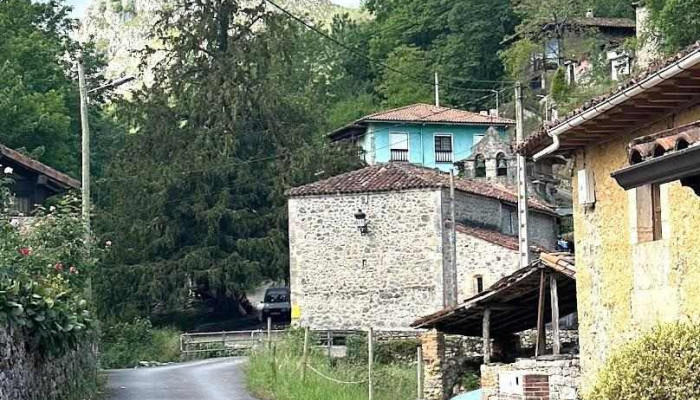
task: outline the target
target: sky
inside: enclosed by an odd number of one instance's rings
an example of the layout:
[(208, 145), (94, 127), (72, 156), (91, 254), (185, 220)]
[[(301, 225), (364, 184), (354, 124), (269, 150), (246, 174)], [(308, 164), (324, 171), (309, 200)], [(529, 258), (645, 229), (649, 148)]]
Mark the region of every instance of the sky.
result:
[[(90, 1), (91, 0), (68, 0), (67, 2), (74, 7), (74, 12), (75, 16), (79, 17), (83, 16), (86, 8)], [(330, 0), (334, 3), (345, 6), (350, 7), (359, 7), (360, 0)]]

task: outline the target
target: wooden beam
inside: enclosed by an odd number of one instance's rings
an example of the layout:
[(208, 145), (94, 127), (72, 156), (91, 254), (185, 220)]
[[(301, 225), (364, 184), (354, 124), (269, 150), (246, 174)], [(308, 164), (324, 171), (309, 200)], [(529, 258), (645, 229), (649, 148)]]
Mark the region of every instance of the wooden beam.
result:
[(544, 312), (545, 314), (545, 272), (543, 268), (540, 272), (540, 281), (538, 303), (537, 332), (537, 339), (535, 357), (543, 355), (546, 347), (546, 338)]
[(490, 328), (490, 324), (491, 312), (490, 308), (485, 308), (483, 316), (482, 330), (483, 344), (483, 363), (488, 365), (491, 361), (491, 347)]
[(552, 321), (553, 355), (559, 355), (561, 351), (561, 347), (559, 327), (559, 299), (558, 295), (556, 275), (551, 273), (550, 278), (550, 296), (552, 316)]

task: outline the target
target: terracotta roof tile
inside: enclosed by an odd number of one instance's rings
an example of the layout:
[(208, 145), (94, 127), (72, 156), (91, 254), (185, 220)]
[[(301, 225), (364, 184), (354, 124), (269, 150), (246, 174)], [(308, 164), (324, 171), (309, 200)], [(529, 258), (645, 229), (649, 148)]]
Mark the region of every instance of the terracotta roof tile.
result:
[(674, 152), (700, 143), (700, 120), (696, 122), (635, 139), (629, 144), (629, 163), (632, 165)]
[[(391, 191), (427, 188), (449, 188), (449, 173), (412, 164), (404, 163), (390, 163), (388, 164), (378, 164), (296, 188), (287, 191), (287, 195), (291, 197), (358, 193)], [(506, 186), (496, 183), (459, 178), (455, 178), (455, 189), (461, 192), (497, 199), (508, 203), (517, 204), (517, 198), (516, 191)], [(554, 214), (553, 210), (541, 201), (531, 198), (529, 202), (530, 207), (539, 211)]]
[(625, 82), (621, 84), (613, 91), (605, 95), (599, 96), (588, 101), (578, 108), (557, 120), (544, 123), (539, 129), (528, 136), (522, 143), (517, 146), (516, 151), (521, 154), (530, 155), (552, 143), (552, 139), (548, 136), (548, 131), (563, 126), (573, 119), (591, 109), (617, 96), (622, 95), (627, 90), (687, 57), (691, 56), (695, 53), (700, 52), (700, 40), (692, 45), (672, 56), (662, 60), (658, 60), (650, 65), (647, 69)]
[(455, 228), (457, 232), (463, 233), (483, 240), (493, 244), (495, 244), (508, 249), (514, 250), (518, 250), (519, 246), (518, 238), (511, 236), (492, 230), (480, 227), (468, 226), (467, 225), (458, 223)]
[(442, 123), (459, 123), (472, 124), (495, 125), (514, 125), (516, 121), (509, 119), (490, 116), (485, 116), (478, 113), (426, 104), (416, 104), (377, 113), (366, 116), (356, 122), (379, 122), (383, 121), (398, 122)]

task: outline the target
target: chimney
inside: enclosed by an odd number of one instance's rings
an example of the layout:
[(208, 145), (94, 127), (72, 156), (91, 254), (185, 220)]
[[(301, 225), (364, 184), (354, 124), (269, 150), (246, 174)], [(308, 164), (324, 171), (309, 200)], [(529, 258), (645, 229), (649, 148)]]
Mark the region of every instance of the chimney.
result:
[(650, 18), (650, 12), (644, 1), (635, 2), (636, 14), (636, 30), (637, 44), (636, 59), (637, 65), (640, 70), (646, 69), (654, 61), (661, 57), (659, 46), (659, 36), (650, 25), (649, 16)]
[(480, 115), (485, 116), (489, 116), (489, 112), (484, 110), (485, 111), (480, 111)]

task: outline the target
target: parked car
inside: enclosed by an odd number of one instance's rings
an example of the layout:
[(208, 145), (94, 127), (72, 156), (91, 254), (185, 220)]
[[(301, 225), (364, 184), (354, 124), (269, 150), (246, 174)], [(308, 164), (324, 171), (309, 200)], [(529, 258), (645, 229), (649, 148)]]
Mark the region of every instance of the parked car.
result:
[(261, 321), (266, 322), (269, 316), (274, 322), (291, 322), (291, 312), (290, 289), (286, 287), (278, 287), (276, 288), (268, 288), (265, 293), (264, 299), (261, 305)]

